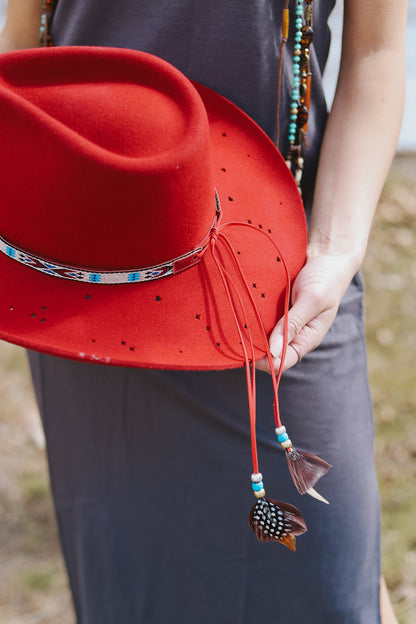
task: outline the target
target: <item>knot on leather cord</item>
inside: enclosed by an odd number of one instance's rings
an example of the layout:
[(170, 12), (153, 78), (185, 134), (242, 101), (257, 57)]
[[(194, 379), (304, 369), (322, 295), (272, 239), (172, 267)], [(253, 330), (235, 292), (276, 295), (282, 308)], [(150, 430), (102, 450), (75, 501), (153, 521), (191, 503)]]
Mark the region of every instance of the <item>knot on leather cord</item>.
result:
[(210, 234), (210, 243), (212, 249), (215, 245), (218, 239), (219, 233), (219, 229), (218, 225), (216, 225), (212, 227)]

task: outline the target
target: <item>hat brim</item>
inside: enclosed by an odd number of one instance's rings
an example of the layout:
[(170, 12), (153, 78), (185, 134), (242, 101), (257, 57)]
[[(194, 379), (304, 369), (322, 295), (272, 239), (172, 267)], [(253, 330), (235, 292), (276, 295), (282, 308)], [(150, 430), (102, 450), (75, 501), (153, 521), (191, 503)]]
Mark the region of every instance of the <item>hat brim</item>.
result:
[[(222, 369), (240, 367), (245, 360), (229, 301), (209, 247), (200, 263), (176, 275), (147, 283), (115, 285), (86, 284), (48, 276), (20, 264), (0, 253), (0, 338), (27, 348), (67, 358), (121, 366), (175, 369)], [(222, 223), (237, 222), (249, 224), (269, 234), (278, 245), (282, 258), (277, 259), (276, 249), (269, 240), (251, 227), (228, 226), (225, 232), (234, 247), (248, 286), (258, 307), (266, 333), (270, 332), (282, 314), (286, 280), (282, 259), (286, 262), (293, 280), (304, 264), (306, 253), (306, 225), (303, 207), (294, 181), (283, 159), (271, 141), (255, 123), (237, 107), (211, 90), (195, 84), (208, 113), (214, 170), (214, 178), (222, 209)], [(255, 347), (255, 360), (263, 357), (265, 350), (263, 337), (237, 267), (222, 243), (218, 240), (217, 249), (239, 292), (247, 318), (243, 317), (235, 292), (233, 297), (245, 336), (249, 327)]]

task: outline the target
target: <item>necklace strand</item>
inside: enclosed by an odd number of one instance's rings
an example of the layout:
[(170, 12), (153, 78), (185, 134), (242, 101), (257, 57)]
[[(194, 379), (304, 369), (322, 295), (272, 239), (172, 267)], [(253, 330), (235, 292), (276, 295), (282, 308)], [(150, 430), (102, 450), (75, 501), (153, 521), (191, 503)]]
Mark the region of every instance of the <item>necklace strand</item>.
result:
[(300, 193), (304, 162), (303, 149), (306, 144), (306, 135), (311, 96), (312, 77), (310, 63), (310, 49), (313, 39), (313, 0), (296, 0), (295, 27), (292, 73), (292, 84), (289, 130), (288, 137), (289, 149), (286, 161), (289, 168), (293, 174)]
[(39, 36), (39, 43), (41, 47), (48, 47), (53, 46), (53, 41), (50, 32), (50, 27), (53, 15), (54, 9), (54, 0), (42, 0), (42, 8), (40, 29)]

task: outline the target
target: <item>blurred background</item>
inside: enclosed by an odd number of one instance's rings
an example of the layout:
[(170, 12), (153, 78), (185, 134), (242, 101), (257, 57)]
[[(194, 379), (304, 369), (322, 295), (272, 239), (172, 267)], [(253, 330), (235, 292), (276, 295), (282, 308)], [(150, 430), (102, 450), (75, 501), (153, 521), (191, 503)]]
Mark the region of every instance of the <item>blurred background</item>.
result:
[[(416, 0), (409, 0), (407, 43), (408, 51), (408, 84), (405, 116), (397, 153), (381, 198), (364, 267), (366, 286), (367, 328), (369, 372), (374, 404), (377, 438), (376, 444), (377, 462), (382, 501), (383, 535), (383, 569), (400, 624), (416, 624), (416, 383), (416, 333), (415, 329), (416, 279)], [(43, 437), (29, 379), (27, 363), (22, 349), (0, 341), (0, 624), (75, 624), (58, 541), (47, 473)], [(334, 44), (325, 78), (328, 103), (332, 101), (339, 58), (338, 47)], [(339, 1), (331, 19), (334, 43), (340, 40), (342, 5)], [(0, 0), (0, 28), (3, 22), (6, 0)]]

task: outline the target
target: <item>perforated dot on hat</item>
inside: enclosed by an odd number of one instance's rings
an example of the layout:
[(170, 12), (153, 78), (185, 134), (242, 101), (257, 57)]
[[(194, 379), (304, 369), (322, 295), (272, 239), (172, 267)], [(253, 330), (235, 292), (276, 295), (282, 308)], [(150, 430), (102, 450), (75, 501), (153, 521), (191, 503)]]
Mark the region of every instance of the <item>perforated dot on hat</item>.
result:
[(252, 224), (252, 222), (249, 218), (247, 221), (248, 224)]
[(278, 262), (282, 262), (281, 261), (280, 257), (276, 257), (276, 261)]
[(122, 346), (126, 346), (126, 341), (122, 340), (121, 343)]
[(42, 323), (46, 322), (46, 319), (43, 317), (41, 320)]
[(226, 172), (226, 168), (221, 168), (221, 171)]
[(97, 341), (95, 339), (91, 339), (91, 342), (94, 343)]
[(260, 224), (258, 225), (259, 229), (263, 229), (263, 226)]
[(224, 132), (223, 134), (222, 132), (222, 136), (225, 137), (228, 135)]
[(257, 284), (256, 283), (252, 283), (252, 287), (255, 288), (257, 288)]
[(135, 347), (131, 346), (130, 345), (129, 349), (132, 353), (133, 352), (135, 351)]
[(228, 196), (228, 201), (232, 202), (233, 201), (235, 200), (230, 196)]
[(13, 307), (9, 307), (9, 310), (12, 311), (13, 311), (14, 308)]
[(267, 231), (269, 234), (272, 233), (272, 230), (269, 228)]
[(155, 298), (155, 301), (160, 301), (161, 299), (161, 298), (158, 294)]
[(47, 306), (43, 306), (41, 309), (43, 310), (41, 311), (46, 311), (47, 310)]
[(261, 297), (264, 298), (265, 298), (265, 293), (261, 293)]
[(89, 294), (88, 293), (85, 297), (86, 301), (87, 300), (91, 299), (91, 295)]
[(195, 317), (196, 320), (200, 320), (200, 314), (196, 314)]
[(32, 312), (30, 316), (32, 317), (30, 318), (35, 318), (36, 316), (37, 315), (33, 312), (33, 314)]
[(210, 326), (206, 326), (206, 330), (209, 331), (210, 331), (211, 327), (210, 329)]

